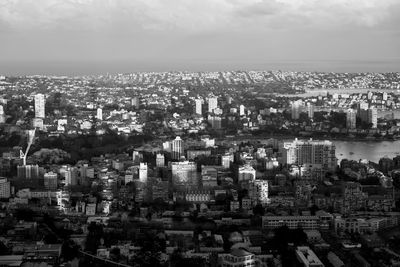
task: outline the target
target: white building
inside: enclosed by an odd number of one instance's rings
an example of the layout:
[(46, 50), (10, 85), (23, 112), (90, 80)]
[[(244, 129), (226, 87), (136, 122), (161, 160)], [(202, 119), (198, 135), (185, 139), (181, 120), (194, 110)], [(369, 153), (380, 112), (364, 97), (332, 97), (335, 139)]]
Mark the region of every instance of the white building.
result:
[(139, 168), (139, 178), (140, 182), (145, 183), (147, 182), (148, 176), (148, 168), (147, 163), (140, 163)]
[(42, 94), (36, 94), (34, 98), (35, 112), (35, 117), (38, 118), (45, 118), (45, 96)]
[(214, 111), (218, 106), (218, 98), (215, 96), (211, 97), (209, 97), (208, 100), (208, 111), (209, 113), (213, 113)]
[(32, 126), (33, 128), (37, 128), (41, 130), (45, 129), (44, 128), (44, 126), (43, 119), (41, 118), (33, 118), (32, 121)]
[(183, 141), (178, 135), (171, 143), (171, 147), (172, 157), (173, 159), (178, 160), (182, 157), (180, 156), (184, 156), (184, 146)]
[(97, 115), (96, 116), (97, 120), (102, 121), (103, 119), (103, 112), (101, 108), (97, 108)]
[(312, 139), (308, 140), (298, 140), (297, 138), (292, 142), (284, 142), (282, 152), (282, 163), (287, 164), (301, 165), (314, 164), (320, 164), (322, 169), (326, 171), (332, 171), (336, 169), (337, 164), (337, 160), (335, 152), (335, 148), (334, 144), (330, 141), (313, 141)]
[(203, 100), (201, 99), (195, 99), (195, 113), (199, 115), (202, 115), (202, 106)]
[(221, 156), (221, 164), (225, 169), (229, 169), (231, 164), (234, 160), (234, 155), (232, 154), (226, 154)]
[(239, 114), (240, 116), (244, 116), (245, 114), (245, 106), (241, 104), (239, 107)]
[(238, 182), (251, 181), (255, 180), (256, 176), (256, 171), (252, 166), (248, 165), (243, 165), (245, 166), (240, 167), (238, 171)]
[(296, 100), (298, 101), (293, 101), (291, 105), (291, 118), (294, 120), (296, 120), (300, 118), (300, 114), (302, 111), (303, 105), (303, 101), (301, 100)]

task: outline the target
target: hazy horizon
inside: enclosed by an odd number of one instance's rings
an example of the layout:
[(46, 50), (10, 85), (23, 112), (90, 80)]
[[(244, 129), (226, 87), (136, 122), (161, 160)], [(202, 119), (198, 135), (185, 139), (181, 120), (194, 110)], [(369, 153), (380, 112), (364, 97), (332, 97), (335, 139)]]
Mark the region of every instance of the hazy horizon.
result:
[(109, 73), (126, 73), (142, 71), (212, 71), (235, 70), (273, 70), (339, 72), (400, 72), (400, 16), (400, 0), (327, 0), (323, 1), (309, 0), (171, 0), (167, 1), (157, 0), (40, 0), (8, 0), (0, 3), (0, 75), (15, 75), (47, 74), (52, 75), (77, 75)]

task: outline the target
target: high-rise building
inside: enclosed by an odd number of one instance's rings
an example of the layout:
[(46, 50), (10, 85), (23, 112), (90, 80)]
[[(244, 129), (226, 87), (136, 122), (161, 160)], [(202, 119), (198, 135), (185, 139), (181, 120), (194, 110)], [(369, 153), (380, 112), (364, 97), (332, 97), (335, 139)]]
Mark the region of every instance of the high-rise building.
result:
[(63, 166), (62, 168), (61, 166), (60, 172), (59, 170), (61, 177), (63, 177), (65, 180), (65, 185), (77, 185), (78, 183), (78, 171), (76, 167), (67, 166)]
[(371, 128), (377, 128), (377, 123), (378, 113), (376, 108), (374, 107), (368, 109), (368, 123), (371, 124)]
[(103, 119), (103, 112), (101, 108), (97, 108), (97, 117), (96, 115), (97, 120), (102, 121)]
[(235, 155), (227, 153), (229, 154), (222, 155), (221, 158), (221, 164), (225, 169), (229, 169), (231, 165), (231, 164), (234, 160), (234, 156)]
[(36, 94), (34, 99), (35, 111), (35, 117), (38, 118), (45, 118), (45, 96), (42, 94)]
[(314, 117), (314, 112), (315, 108), (314, 104), (309, 102), (308, 104), (307, 102), (307, 110), (308, 118), (313, 119)]
[(49, 172), (44, 174), (44, 187), (48, 190), (56, 190), (57, 188), (57, 173), (51, 172)]
[(208, 121), (212, 128), (213, 129), (218, 130), (222, 128), (222, 118), (220, 116), (212, 115), (208, 115)]
[(332, 171), (336, 169), (337, 163), (334, 144), (330, 141), (315, 141), (311, 139), (309, 140), (298, 140), (297, 138), (292, 142), (283, 142), (282, 160), (284, 164), (303, 165), (319, 165), (319, 168), (325, 171)]
[(0, 178), (0, 199), (6, 199), (10, 198), (11, 194), (10, 188), (11, 190), (10, 183), (6, 178)]
[(195, 99), (195, 113), (199, 115), (202, 115), (202, 104), (203, 100), (201, 99)]
[(171, 143), (171, 145), (172, 159), (177, 160), (179, 160), (183, 155), (184, 157), (184, 146), (183, 141), (178, 135)]
[(2, 105), (0, 105), (0, 124), (3, 123), (5, 123), (5, 118), (6, 120), (5, 116), (4, 109)]
[(197, 169), (196, 162), (183, 161), (181, 162), (172, 162), (171, 164), (172, 176), (172, 180), (174, 185), (184, 185), (182, 186), (189, 185), (194, 185), (194, 186), (198, 185)]
[(355, 129), (356, 127), (356, 111), (353, 109), (348, 109), (346, 112), (346, 128), (349, 129)]
[(38, 179), (40, 176), (39, 166), (37, 165), (25, 165), (23, 166), (18, 166), (17, 169), (17, 177), (20, 179)]
[(147, 163), (143, 163), (141, 162), (139, 166), (139, 181), (143, 183), (146, 183), (148, 178), (148, 168)]
[(294, 120), (296, 120), (300, 118), (300, 114), (302, 110), (303, 105), (303, 101), (301, 100), (295, 100), (297, 101), (293, 101), (291, 105), (291, 118)]
[(248, 165), (243, 165), (245, 166), (240, 167), (238, 171), (238, 182), (252, 181), (256, 179), (256, 171), (252, 166)]
[(159, 167), (164, 167), (165, 165), (165, 158), (164, 154), (157, 153), (156, 158), (156, 166)]
[(209, 113), (213, 113), (214, 109), (216, 109), (218, 106), (218, 98), (215, 96), (213, 96), (208, 98), (208, 111)]

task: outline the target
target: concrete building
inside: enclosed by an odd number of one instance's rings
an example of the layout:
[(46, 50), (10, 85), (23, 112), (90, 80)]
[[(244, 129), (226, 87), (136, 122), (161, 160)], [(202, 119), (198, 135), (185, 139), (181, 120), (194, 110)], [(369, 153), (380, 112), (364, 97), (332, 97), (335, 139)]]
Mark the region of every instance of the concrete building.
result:
[(218, 98), (216, 96), (212, 96), (208, 98), (208, 111), (209, 113), (213, 113), (216, 108), (218, 108)]
[[(337, 159), (335, 153), (336, 149), (334, 145), (331, 141), (314, 141), (311, 139), (307, 141), (303, 140), (298, 140), (297, 138), (292, 142), (284, 142), (282, 149), (282, 163), (297, 166), (307, 166), (307, 169), (310, 165), (313, 173), (324, 173), (330, 171), (334, 171), (337, 166)], [(303, 175), (299, 175), (300, 177)]]
[(195, 99), (195, 114), (200, 115), (202, 115), (202, 106), (203, 100), (201, 99)]
[[(267, 180), (263, 180), (257, 179), (253, 181), (253, 189), (252, 193), (253, 199), (252, 197), (253, 202), (259, 203), (263, 205), (264, 205), (268, 204), (269, 200), (268, 194), (269, 196), (269, 189), (268, 182)], [(250, 196), (250, 191), (249, 194)]]
[(245, 114), (245, 106), (241, 104), (239, 107), (239, 114), (240, 116), (244, 116)]
[(174, 185), (184, 185), (182, 186), (189, 185), (197, 185), (198, 183), (197, 171), (197, 167), (195, 162), (184, 161), (182, 162), (172, 162), (171, 164), (172, 176), (172, 181)]
[(362, 191), (362, 187), (360, 183), (352, 182), (345, 182), (343, 186), (343, 203), (341, 208), (341, 212), (344, 214), (350, 214), (355, 211), (357, 211), (366, 206), (367, 194)]
[(164, 154), (157, 153), (156, 158), (156, 166), (159, 167), (164, 167), (165, 165), (165, 158)]
[(102, 121), (103, 119), (103, 110), (101, 108), (97, 108), (97, 115), (96, 116), (97, 120)]
[(226, 267), (244, 267), (242, 266), (251, 267), (255, 267), (256, 265), (256, 259), (255, 255), (242, 248), (237, 248), (239, 249), (233, 249), (230, 254), (223, 255), (222, 259), (222, 263), (221, 266)]
[(298, 101), (293, 101), (291, 104), (291, 118), (294, 120), (298, 120), (300, 117), (300, 113), (302, 112), (303, 106), (303, 101), (301, 100), (296, 100)]
[(139, 181), (143, 183), (147, 183), (148, 175), (148, 168), (147, 163), (140, 163), (139, 168)]
[(262, 219), (262, 224), (263, 228), (268, 229), (273, 229), (278, 228), (282, 226), (286, 226), (291, 229), (301, 228), (305, 230), (317, 230), (319, 227), (319, 218), (316, 216), (263, 216)]
[(27, 165), (23, 166), (17, 166), (17, 175), (18, 179), (38, 179), (40, 176), (39, 166), (37, 165)]
[(32, 127), (34, 128), (38, 128), (36, 129), (42, 130), (44, 129), (44, 125), (43, 120), (42, 118), (33, 118), (32, 121)]
[(314, 114), (315, 106), (314, 104), (309, 102), (308, 104), (307, 102), (307, 112), (308, 118), (312, 119), (314, 118)]
[(317, 256), (309, 247), (305, 246), (299, 246), (298, 248), (297, 246), (295, 253), (296, 253), (296, 257), (302, 266), (307, 267), (323, 267), (325, 266)]
[(6, 199), (10, 198), (11, 194), (11, 189), (10, 182), (6, 179), (8, 178), (0, 178), (0, 199)]
[(184, 157), (184, 144), (182, 139), (178, 136), (171, 142), (171, 145), (172, 159), (177, 160), (179, 160), (183, 155)]
[(355, 129), (356, 127), (356, 116), (357, 114), (355, 110), (353, 109), (348, 109), (346, 112), (346, 128), (349, 129)]
[(226, 154), (221, 156), (221, 164), (225, 169), (229, 169), (234, 160), (234, 155), (229, 153)]
[(248, 165), (244, 165), (238, 169), (238, 182), (252, 181), (256, 179), (256, 171), (252, 166)]
[(35, 112), (35, 117), (38, 118), (45, 118), (45, 96), (42, 94), (36, 94), (34, 98)]
[(57, 188), (58, 180), (57, 182), (58, 177), (57, 173), (51, 172), (49, 172), (44, 174), (44, 187), (48, 190), (56, 190)]

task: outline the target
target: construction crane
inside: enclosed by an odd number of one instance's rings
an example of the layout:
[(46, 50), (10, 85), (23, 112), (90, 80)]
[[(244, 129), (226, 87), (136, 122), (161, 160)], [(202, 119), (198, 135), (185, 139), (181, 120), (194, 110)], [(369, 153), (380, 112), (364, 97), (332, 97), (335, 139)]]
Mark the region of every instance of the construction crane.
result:
[(25, 153), (21, 150), (20, 151), (20, 158), (23, 159), (23, 166), (26, 166), (26, 161), (27, 155), (32, 144), (34, 140), (35, 134), (36, 129), (32, 130), (28, 130), (28, 144)]

